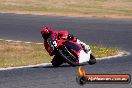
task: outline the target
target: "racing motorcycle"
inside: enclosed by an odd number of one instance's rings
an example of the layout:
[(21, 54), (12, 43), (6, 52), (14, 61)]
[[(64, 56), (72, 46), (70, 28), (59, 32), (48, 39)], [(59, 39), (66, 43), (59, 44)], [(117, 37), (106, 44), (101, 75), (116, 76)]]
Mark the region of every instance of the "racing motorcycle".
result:
[(64, 62), (66, 62), (72, 66), (76, 66), (83, 65), (83, 63), (78, 60), (83, 59), (85, 60), (85, 58), (89, 58), (89, 61), (84, 62), (86, 65), (86, 63), (91, 65), (96, 63), (95, 55), (94, 57), (91, 53), (91, 50), (89, 50), (89, 57), (85, 56), (87, 55), (84, 50), (82, 46), (80, 45), (82, 44), (79, 44), (71, 40), (64, 39), (62, 38), (58, 38), (57, 36), (54, 35), (50, 36), (47, 40), (47, 41), (50, 46), (51, 50), (55, 52), (55, 56), (56, 54), (60, 54), (61, 58), (63, 58)]

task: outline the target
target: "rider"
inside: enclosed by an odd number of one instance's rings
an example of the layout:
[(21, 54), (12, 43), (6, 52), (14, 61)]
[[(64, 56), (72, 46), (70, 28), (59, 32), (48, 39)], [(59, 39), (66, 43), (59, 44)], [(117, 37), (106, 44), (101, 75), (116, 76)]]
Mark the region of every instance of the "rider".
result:
[(51, 51), (50, 46), (47, 41), (48, 38), (52, 35), (56, 35), (60, 38), (67, 39), (67, 40), (71, 40), (80, 44), (81, 44), (84, 49), (84, 50), (87, 54), (90, 50), (91, 51), (89, 46), (82, 42), (78, 39), (72, 35), (70, 34), (66, 31), (62, 31), (58, 30), (59, 31), (52, 31), (54, 30), (50, 27), (43, 26), (41, 29), (41, 34), (44, 40), (44, 44), (45, 48), (49, 54), (51, 56), (55, 55), (51, 62), (53, 66), (58, 66), (62, 64), (63, 64), (64, 61), (62, 61), (63, 59), (62, 60), (58, 54), (56, 54), (56, 56), (54, 51)]

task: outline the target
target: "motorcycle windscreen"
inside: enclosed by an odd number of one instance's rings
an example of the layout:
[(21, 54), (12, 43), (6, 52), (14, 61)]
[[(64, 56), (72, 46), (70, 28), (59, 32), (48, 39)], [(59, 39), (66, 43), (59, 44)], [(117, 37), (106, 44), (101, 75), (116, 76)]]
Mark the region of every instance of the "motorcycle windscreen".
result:
[(63, 43), (68, 49), (72, 49), (76, 51), (77, 53), (81, 48), (81, 47), (71, 42), (67, 41)]

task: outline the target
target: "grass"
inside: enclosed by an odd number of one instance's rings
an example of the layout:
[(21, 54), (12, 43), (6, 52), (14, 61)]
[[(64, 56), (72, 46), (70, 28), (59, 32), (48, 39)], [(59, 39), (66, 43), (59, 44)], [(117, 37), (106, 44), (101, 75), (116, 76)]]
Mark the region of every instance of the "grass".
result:
[(9, 67), (25, 65), (37, 64), (46, 62), (50, 62), (51, 57), (49, 57), (47, 53), (43, 50), (43, 46), (41, 45), (37, 45), (34, 43), (30, 44), (20, 43), (8, 42), (4, 41), (0, 41), (0, 67)]
[[(39, 45), (34, 43), (28, 44), (24, 43), (20, 42), (22, 43), (11, 42), (7, 42), (3, 40), (1, 40), (0, 43), (0, 68), (3, 67), (10, 67), (19, 66), (30, 65), (43, 63), (48, 62), (50, 62), (53, 57), (50, 57), (47, 52), (43, 49), (43, 45)], [(118, 51), (117, 49), (112, 49), (108, 48), (100, 47), (93, 45), (91, 45), (92, 50), (93, 54), (97, 57), (95, 58), (108, 56), (115, 55), (119, 52)]]
[(117, 55), (119, 51), (118, 49), (114, 48), (108, 48), (101, 46), (92, 45), (90, 46), (92, 51), (93, 55), (95, 55), (96, 58), (99, 58), (109, 56)]
[(56, 13), (69, 14), (86, 15), (99, 16), (113, 15), (122, 16), (132, 16), (132, 0), (0, 0), (0, 10), (4, 10), (3, 11), (7, 10), (26, 11), (37, 11), (53, 13), (58, 14)]

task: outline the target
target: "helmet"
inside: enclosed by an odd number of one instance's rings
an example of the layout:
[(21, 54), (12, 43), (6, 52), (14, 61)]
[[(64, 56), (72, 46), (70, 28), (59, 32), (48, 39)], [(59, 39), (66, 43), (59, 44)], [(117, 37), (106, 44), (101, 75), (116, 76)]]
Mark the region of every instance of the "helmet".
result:
[(47, 39), (52, 33), (52, 28), (50, 27), (45, 27), (45, 26), (41, 28), (41, 34), (44, 39)]

